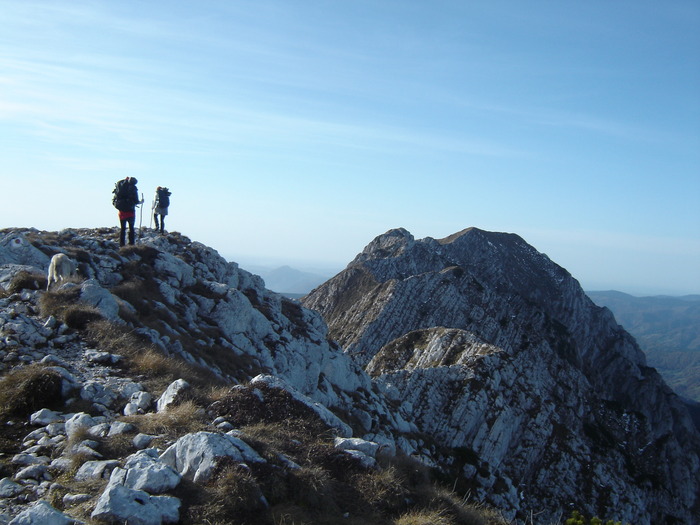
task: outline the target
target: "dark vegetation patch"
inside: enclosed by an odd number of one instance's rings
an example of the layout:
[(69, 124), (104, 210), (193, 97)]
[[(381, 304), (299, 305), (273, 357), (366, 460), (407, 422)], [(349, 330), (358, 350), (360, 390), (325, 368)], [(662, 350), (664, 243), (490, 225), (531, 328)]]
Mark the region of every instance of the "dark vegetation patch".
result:
[(317, 436), (328, 432), (329, 428), (325, 425), (311, 408), (293, 398), (289, 393), (282, 389), (273, 388), (263, 384), (252, 387), (236, 386), (230, 390), (229, 394), (222, 399), (212, 404), (208, 409), (217, 416), (223, 416), (232, 424), (237, 427), (262, 423), (276, 423), (293, 425), (292, 433), (299, 436), (306, 435)]
[(282, 314), (292, 323), (291, 333), (296, 337), (303, 337), (308, 338), (309, 335), (306, 323), (304, 321), (303, 308), (298, 302), (283, 296), (281, 303)]
[(39, 303), (40, 314), (44, 317), (53, 316), (60, 320), (65, 322), (65, 315), (68, 310), (74, 307), (79, 303), (80, 293), (80, 287), (75, 286), (52, 291), (48, 291), (40, 296)]
[(63, 316), (63, 320), (70, 329), (83, 330), (91, 323), (103, 319), (102, 314), (93, 306), (77, 304), (65, 310)]
[[(424, 465), (406, 456), (378, 456), (379, 468), (367, 468), (347, 453), (335, 448), (333, 440), (334, 434), (309, 407), (295, 400), (284, 390), (262, 385), (235, 387), (224, 397), (209, 407), (210, 417), (222, 416), (242, 431), (242, 437), (268, 461), (264, 464), (252, 464), (244, 471), (234, 469), (229, 475), (243, 476), (238, 480), (220, 478), (214, 485), (225, 492), (227, 484), (232, 483), (234, 493), (245, 487), (243, 494), (256, 498), (259, 490), (271, 507), (259, 511), (258, 522), (232, 519), (232, 509), (219, 508), (219, 523), (292, 523), (395, 524), (405, 515), (404, 524), (411, 525), (410, 516), (413, 509), (422, 509), (423, 515), (433, 518), (439, 515), (445, 517), (440, 523), (451, 525), (504, 524), (500, 519), (472, 521), (462, 501), (454, 495), (439, 489), (433, 482), (433, 473)], [(189, 507), (189, 520), (202, 514), (190, 514), (198, 508), (196, 503)], [(483, 512), (474, 511), (474, 515), (485, 516)], [(289, 460), (298, 466), (290, 469)], [(236, 496), (236, 500), (243, 501), (244, 496)], [(199, 490), (214, 490), (210, 487)]]
[(12, 417), (24, 418), (42, 408), (57, 408), (62, 406), (62, 378), (57, 372), (47, 369), (43, 365), (34, 364), (16, 368), (0, 378), (0, 420)]
[(20, 292), (23, 290), (42, 290), (46, 288), (47, 282), (47, 278), (45, 275), (37, 273), (25, 271), (20, 271), (11, 280), (7, 289), (10, 294)]
[(400, 369), (404, 367), (414, 354), (416, 350), (425, 348), (431, 333), (430, 330), (414, 330), (398, 338), (391, 341), (382, 347), (372, 360), (372, 365), (369, 371), (372, 376), (377, 376), (388, 371)]
[(128, 258), (133, 256), (137, 257), (137, 260), (131, 261), (140, 264), (144, 264), (152, 267), (160, 253), (160, 251), (153, 247), (143, 244), (137, 244), (133, 245), (128, 245), (120, 248), (120, 254)]

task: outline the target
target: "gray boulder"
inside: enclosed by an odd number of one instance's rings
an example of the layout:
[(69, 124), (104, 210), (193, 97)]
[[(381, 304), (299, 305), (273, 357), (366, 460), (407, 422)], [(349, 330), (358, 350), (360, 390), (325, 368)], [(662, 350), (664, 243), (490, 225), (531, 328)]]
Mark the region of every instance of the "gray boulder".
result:
[(113, 471), (110, 480), (110, 484), (120, 484), (132, 489), (145, 491), (151, 494), (160, 494), (175, 488), (181, 482), (181, 475), (170, 466), (161, 461), (155, 449), (145, 449), (128, 457), (123, 468), (118, 468)]
[(114, 469), (119, 466), (119, 461), (115, 460), (91, 460), (82, 464), (76, 473), (75, 478), (78, 481), (84, 481), (98, 479), (104, 479), (108, 478)]
[(153, 397), (150, 393), (143, 391), (135, 392), (131, 395), (130, 402), (124, 407), (124, 415), (130, 415), (141, 414), (148, 411), (153, 401)]
[(40, 426), (45, 426), (57, 422), (62, 422), (64, 418), (63, 415), (57, 412), (45, 408), (33, 413), (30, 417), (30, 424)]
[(178, 379), (169, 385), (165, 391), (157, 401), (157, 411), (161, 412), (167, 409), (171, 405), (177, 401), (178, 397), (182, 395), (186, 391), (190, 389), (190, 385), (183, 379)]
[(107, 290), (101, 286), (97, 280), (91, 279), (84, 282), (81, 287), (80, 298), (83, 303), (93, 306), (107, 319), (112, 321), (116, 321), (120, 320), (119, 315), (119, 305), (113, 295)]
[(185, 477), (196, 482), (204, 482), (210, 478), (220, 459), (229, 458), (241, 463), (250, 462), (261, 462), (265, 461), (256, 451), (240, 439), (230, 435), (208, 432), (199, 432), (182, 436), (159, 457), (162, 461), (173, 468)]
[(74, 415), (66, 421), (65, 426), (66, 433), (69, 438), (71, 437), (82, 428), (89, 428), (99, 423), (87, 413), (82, 412)]
[(77, 523), (75, 519), (62, 513), (54, 508), (47, 502), (43, 500), (39, 500), (36, 504), (22, 512), (9, 522), (9, 525), (69, 525)]
[(380, 448), (380, 444), (359, 438), (345, 438), (335, 437), (334, 444), (335, 448), (342, 450), (348, 451), (352, 450), (360, 452), (374, 459)]
[(181, 503), (179, 499), (171, 496), (151, 496), (147, 492), (128, 488), (122, 485), (110, 483), (100, 497), (94, 510), (91, 515), (91, 519), (120, 523), (128, 525), (160, 525), (164, 523), (177, 523), (179, 519), (179, 511)]
[(31, 266), (35, 269), (47, 269), (51, 258), (29, 242), (20, 234), (9, 233), (5, 235), (0, 235), (0, 264), (11, 264)]
[(24, 489), (21, 485), (15, 482), (8, 478), (3, 478), (0, 482), (0, 498), (9, 498), (14, 497), (20, 494)]

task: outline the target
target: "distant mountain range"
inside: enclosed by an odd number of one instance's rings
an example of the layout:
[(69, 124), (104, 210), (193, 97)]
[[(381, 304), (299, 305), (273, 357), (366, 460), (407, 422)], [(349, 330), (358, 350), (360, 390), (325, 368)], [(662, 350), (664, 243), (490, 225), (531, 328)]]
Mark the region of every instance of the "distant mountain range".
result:
[(267, 289), (286, 295), (295, 296), (303, 296), (330, 278), (332, 276), (296, 269), (285, 265), (283, 266), (274, 268), (262, 266), (247, 266), (246, 268), (263, 278)]
[(597, 305), (607, 307), (611, 310), (620, 324), (634, 337), (647, 356), (649, 365), (657, 368), (669, 385), (679, 394), (693, 400), (700, 402), (700, 295), (690, 295), (679, 297), (661, 296), (637, 297), (616, 291), (586, 292)]

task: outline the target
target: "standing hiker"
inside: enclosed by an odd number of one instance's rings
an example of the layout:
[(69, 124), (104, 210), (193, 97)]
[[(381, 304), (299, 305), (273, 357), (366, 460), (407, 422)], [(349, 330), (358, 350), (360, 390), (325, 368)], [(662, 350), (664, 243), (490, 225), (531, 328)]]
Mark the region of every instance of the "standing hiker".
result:
[(120, 222), (120, 246), (125, 246), (126, 229), (127, 223), (129, 227), (129, 244), (133, 245), (135, 241), (135, 234), (134, 230), (135, 220), (135, 207), (144, 201), (139, 200), (137, 186), (137, 179), (133, 177), (128, 177), (117, 182), (113, 191), (113, 195), (112, 203), (119, 212), (118, 214)]
[[(170, 198), (171, 193), (167, 187), (163, 187), (157, 186), (153, 207), (154, 212), (153, 216), (155, 223), (155, 228), (156, 230), (160, 229), (160, 233), (164, 234), (164, 218), (168, 213), (168, 209), (170, 202), (169, 196)], [(160, 217), (160, 227), (159, 224), (159, 215)]]

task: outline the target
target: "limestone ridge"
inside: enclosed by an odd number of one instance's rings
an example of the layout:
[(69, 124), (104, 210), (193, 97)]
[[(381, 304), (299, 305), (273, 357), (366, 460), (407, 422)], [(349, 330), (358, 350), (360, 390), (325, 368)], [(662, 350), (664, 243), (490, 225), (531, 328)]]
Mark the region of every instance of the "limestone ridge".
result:
[[(79, 261), (81, 275), (88, 278), (81, 286), (81, 297), (93, 303), (107, 319), (124, 324), (125, 316), (139, 334), (147, 338), (164, 353), (203, 366), (230, 383), (244, 382), (261, 373), (270, 374), (282, 379), (303, 395), (309, 396), (322, 405), (346, 413), (375, 438), (393, 442), (392, 434), (396, 428), (412, 429), (395, 410), (389, 410), (368, 375), (328, 337), (326, 324), (319, 314), (265, 288), (263, 280), (221, 257), (216, 250), (177, 234), (166, 236), (148, 235), (132, 250), (120, 251), (109, 238), (115, 233), (110, 230), (69, 230), (56, 233), (14, 229), (0, 233), (0, 285), (22, 270), (44, 273), (52, 253), (63, 251)], [(129, 268), (139, 264), (148, 268), (148, 275), (135, 277), (142, 284), (139, 294), (144, 296), (139, 311), (126, 301), (111, 293), (128, 278)], [(185, 348), (182, 343), (184, 334), (189, 344)]]
[[(0, 524), (28, 513), (57, 512), (45, 503), (52, 490), (62, 490), (51, 478), (57, 472), (68, 472), (76, 449), (64, 445), (72, 439), (69, 427), (82, 427), (91, 437), (135, 430), (118, 419), (122, 416), (147, 416), (165, 410), (189, 386), (185, 380), (176, 380), (163, 392), (141, 384), (147, 376), (135, 370), (133, 377), (124, 376), (123, 359), (102, 339), (94, 339), (86, 322), (107, 323), (118, 338), (134, 335), (138, 352), (151, 347), (176, 362), (185, 361), (199, 367), (231, 389), (223, 401), (212, 404), (205, 416), (219, 415), (205, 426), (208, 430), (166, 441), (169, 452), (148, 444), (166, 438), (138, 434), (132, 444), (141, 451), (120, 462), (120, 458), (90, 462), (86, 479), (111, 479), (97, 502), (97, 494), (80, 494), (92, 507), (93, 517), (124, 523), (122, 517), (135, 514), (130, 506), (147, 501), (149, 516), (138, 523), (177, 522), (178, 498), (160, 495), (173, 487), (146, 489), (127, 481), (144, 469), (138, 466), (146, 461), (148, 472), (165, 472), (171, 478), (169, 467), (194, 480), (201, 478), (195, 471), (202, 457), (188, 453), (194, 447), (207, 457), (208, 470), (214, 469), (222, 456), (233, 462), (258, 461), (239, 440), (239, 431), (229, 420), (256, 421), (277, 408), (280, 413), (270, 417), (295, 420), (290, 405), (299, 405), (321, 423), (326, 432), (345, 439), (343, 446), (369, 469), (377, 462), (355, 449), (369, 446), (391, 456), (400, 451), (431, 461), (419, 448), (421, 443), (404, 438), (419, 431), (359, 366), (331, 339), (321, 315), (265, 288), (262, 279), (223, 259), (215, 250), (173, 232), (166, 237), (147, 232), (137, 245), (119, 249), (117, 228), (63, 230), (54, 232), (15, 228), (0, 231), (0, 369), (3, 377), (36, 362), (48, 367), (57, 392), (52, 401), (83, 400), (90, 407), (88, 415), (39, 410), (21, 423), (33, 430), (15, 446), (18, 453), (9, 464), (4, 455), (10, 441), (3, 436), (0, 489)], [(62, 251), (78, 262), (80, 277), (46, 293), (45, 275), (51, 255)], [(55, 317), (42, 314), (44, 300), (57, 296), (80, 316), (69, 322), (67, 311), (58, 309)], [(293, 471), (299, 465), (281, 456), (263, 467)], [(15, 461), (43, 464), (26, 472), (15, 465)], [(79, 449), (81, 455), (101, 460), (99, 451)], [(252, 405), (256, 418), (239, 408)], [(4, 430), (20, 424), (14, 419)], [(281, 399), (275, 390), (288, 392)]]
[(469, 228), (444, 239), (415, 239), (406, 229), (394, 229), (374, 239), (342, 272), (309, 294), (301, 303), (320, 312), (328, 324), (330, 336), (361, 364), (392, 399), (411, 415), (421, 431), (434, 437), (436, 445), (454, 451), (435, 461), (456, 467), (462, 480), (479, 498), (515, 512), (539, 512), (543, 523), (571, 507), (637, 524), (700, 522), (699, 435), (681, 401), (647, 363), (635, 340), (617, 324), (609, 310), (595, 306), (570, 274), (516, 235)]

